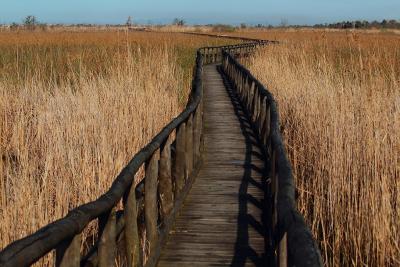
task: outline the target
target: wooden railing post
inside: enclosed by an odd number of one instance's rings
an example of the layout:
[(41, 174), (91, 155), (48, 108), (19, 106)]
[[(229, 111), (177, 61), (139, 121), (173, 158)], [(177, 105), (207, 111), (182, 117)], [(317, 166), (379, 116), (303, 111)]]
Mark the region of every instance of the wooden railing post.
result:
[(185, 179), (188, 179), (193, 169), (193, 121), (193, 115), (191, 114), (188, 119), (187, 121), (186, 128), (186, 166)]
[(157, 227), (158, 221), (158, 207), (157, 202), (158, 166), (159, 150), (156, 150), (146, 164), (145, 169), (145, 218), (146, 234), (146, 238), (148, 243), (149, 253), (150, 256), (153, 253), (158, 239), (158, 231)]
[(246, 104), (248, 100), (250, 94), (249, 79), (247, 75), (245, 75), (245, 82), (244, 80), (245, 88), (245, 92), (243, 98), (242, 103), (245, 103)]
[[(273, 227), (273, 232), (277, 232), (278, 218), (278, 211), (277, 206), (278, 202), (279, 184), (279, 178), (277, 162), (277, 158), (278, 156), (276, 148), (272, 148), (271, 165), (272, 192), (273, 198), (273, 221), (272, 219)], [(280, 243), (276, 246), (278, 257), (278, 266), (283, 267), (287, 267), (287, 235), (285, 232), (282, 237), (278, 242)]]
[(170, 136), (164, 143), (161, 148), (160, 162), (159, 171), (159, 191), (161, 206), (161, 218), (164, 220), (170, 213), (173, 207), (174, 200), (173, 191), (172, 179), (171, 158), (171, 153)]
[(270, 133), (270, 105), (267, 97), (266, 96), (264, 101), (265, 103), (264, 112), (264, 116), (263, 121), (264, 119), (264, 125), (261, 134), (261, 140), (263, 144), (267, 147), (268, 147), (268, 141)]
[(124, 229), (125, 233), (125, 244), (127, 261), (128, 267), (138, 267), (142, 266), (142, 252), (141, 254), (139, 235), (137, 221), (137, 214), (136, 191), (136, 187), (134, 183), (133, 183), (130, 188), (126, 198), (124, 200), (124, 215), (125, 225)]
[(261, 141), (263, 136), (265, 125), (266, 107), (265, 97), (264, 96), (260, 94), (259, 115), (256, 124), (257, 130), (258, 128), (258, 133), (261, 138), (260, 137)]
[(242, 73), (238, 67), (237, 70), (237, 80), (236, 82), (239, 89), (240, 94), (242, 94), (242, 82), (241, 84), (242, 77)]
[(228, 74), (229, 76), (228, 69), (228, 57), (224, 55), (223, 56), (223, 60), (222, 58), (223, 62), (223, 66), (224, 72)]
[(287, 245), (287, 233), (284, 233), (284, 234), (281, 240), (280, 239), (279, 248), (279, 266), (282, 267), (286, 267), (288, 266), (288, 262)]
[[(276, 232), (277, 220), (278, 219), (277, 214), (277, 191), (276, 170), (276, 157), (275, 150), (272, 146), (271, 149), (270, 168), (271, 194), (271, 198), (272, 218), (271, 223), (272, 221), (272, 232), (273, 236), (274, 236)], [(274, 240), (273, 244), (274, 250), (276, 249), (276, 245)], [(277, 259), (274, 261), (277, 262)]]
[(238, 82), (237, 80), (239, 91), (240, 91), (240, 95), (239, 96), (242, 102), (243, 96), (243, 75), (242, 71), (238, 69), (238, 74), (239, 72), (238, 78)]
[(58, 267), (76, 267), (80, 266), (80, 259), (81, 261), (80, 252), (81, 246), (82, 236), (80, 233), (73, 238), (63, 242), (57, 247), (56, 252), (56, 264), (54, 264)]
[(204, 106), (203, 99), (201, 99), (199, 105), (199, 141), (199, 153), (201, 158), (201, 154), (204, 150), (204, 141), (203, 137), (204, 129), (204, 119), (203, 112)]
[(257, 89), (257, 87), (254, 93), (253, 101), (251, 111), (251, 116), (252, 122), (256, 122), (258, 115), (258, 109), (259, 97), (259, 93)]
[(196, 167), (199, 160), (201, 156), (200, 155), (200, 141), (201, 131), (200, 126), (201, 128), (200, 122), (201, 116), (200, 103), (194, 114), (193, 129), (193, 164), (194, 168)]
[(242, 83), (241, 87), (242, 85), (242, 102), (245, 98), (246, 93), (247, 95), (246, 79), (247, 80), (246, 74), (242, 72), (241, 85)]
[(229, 59), (228, 55), (225, 55), (225, 61), (226, 63), (225, 70), (229, 78), (231, 78), (231, 68)]
[(235, 68), (236, 75), (235, 76), (235, 84), (238, 89), (239, 94), (241, 94), (241, 89), (239, 81), (240, 81), (240, 76), (241, 74), (237, 68)]
[(247, 108), (251, 113), (251, 107), (253, 100), (253, 99), (255, 95), (255, 83), (253, 80), (250, 87), (250, 96), (248, 102), (246, 103), (247, 107)]
[(115, 262), (116, 244), (116, 211), (114, 207), (107, 213), (99, 217), (99, 233), (98, 256), (98, 266), (101, 267), (114, 266)]
[(175, 191), (175, 197), (176, 199), (179, 195), (179, 194), (183, 188), (185, 183), (185, 170), (186, 166), (185, 157), (185, 153), (186, 139), (185, 141), (186, 130), (185, 123), (183, 123), (178, 127), (176, 135), (176, 152), (174, 168)]

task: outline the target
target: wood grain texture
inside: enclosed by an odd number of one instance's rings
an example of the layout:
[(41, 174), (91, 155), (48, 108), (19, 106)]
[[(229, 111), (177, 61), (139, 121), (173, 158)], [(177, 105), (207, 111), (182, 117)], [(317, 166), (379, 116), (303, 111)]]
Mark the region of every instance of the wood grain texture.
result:
[(192, 188), (176, 221), (167, 243), (162, 251), (158, 266), (262, 266), (264, 261), (263, 256), (264, 252), (263, 201), (264, 196), (263, 183), (264, 162), (249, 124), (237, 103), (233, 103), (220, 75), (217, 70), (215, 65), (204, 66), (204, 130), (205, 146), (203, 166)]

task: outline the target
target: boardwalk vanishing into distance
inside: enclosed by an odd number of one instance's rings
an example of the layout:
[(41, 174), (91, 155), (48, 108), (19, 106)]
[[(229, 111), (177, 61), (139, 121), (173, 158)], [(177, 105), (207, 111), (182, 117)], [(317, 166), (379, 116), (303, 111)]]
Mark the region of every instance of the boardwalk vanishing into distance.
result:
[[(56, 266), (250, 266), (322, 266), (319, 250), (309, 228), (296, 208), (294, 183), (291, 169), (280, 133), (277, 106), (273, 97), (265, 88), (236, 58), (247, 56), (260, 46), (272, 44), (267, 41), (245, 39), (246, 43), (230, 46), (202, 48), (198, 50), (192, 92), (185, 110), (165, 127), (152, 141), (137, 154), (122, 171), (108, 191), (98, 199), (74, 209), (65, 217), (46, 226), (35, 233), (11, 244), (0, 252), (0, 266), (28, 266), (38, 261), (49, 253), (53, 253)], [(81, 233), (92, 221), (98, 224), (97, 236), (85, 237)], [(139, 184), (133, 183), (136, 174), (142, 166), (145, 170), (145, 176)], [(94, 240), (91, 246), (87, 240)]]

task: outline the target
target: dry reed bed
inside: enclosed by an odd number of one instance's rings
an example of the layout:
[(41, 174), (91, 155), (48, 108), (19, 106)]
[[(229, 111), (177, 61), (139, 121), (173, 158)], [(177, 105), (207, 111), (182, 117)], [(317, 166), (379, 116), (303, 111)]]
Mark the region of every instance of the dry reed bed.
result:
[[(194, 63), (195, 47), (225, 43), (220, 40), (182, 35), (116, 32), (96, 33), (41, 33), (21, 32), (0, 34), (0, 233), (0, 249), (17, 239), (25, 236), (56, 219), (66, 215), (69, 210), (78, 205), (95, 199), (107, 190), (114, 178), (131, 157), (153, 137), (163, 126), (179, 113), (186, 98), (191, 79), (191, 67)], [(52, 264), (47, 258), (42, 264)]]
[(2, 158), (1, 176), (3, 177), (1, 187), (1, 241), (4, 245), (17, 238), (22, 237), (57, 218), (61, 217), (79, 203), (88, 202), (106, 191), (112, 180), (127, 162), (127, 160), (173, 117), (179, 112), (176, 89), (180, 80), (175, 77), (173, 61), (169, 61), (168, 51), (159, 51), (145, 57), (136, 63), (130, 63), (128, 70), (121, 71), (108, 78), (81, 78), (79, 89), (75, 92), (69, 87), (58, 87), (49, 93), (47, 84), (32, 82), (29, 86), (19, 89), (12, 88), (0, 83), (1, 144)]
[(286, 141), (288, 153), (292, 163), (299, 193), (299, 208), (306, 217), (319, 241), (325, 263), (329, 266), (391, 266), (400, 265), (400, 121), (400, 41), (398, 36), (347, 33), (307, 32), (295, 32), (291, 34), (285, 33), (277, 33), (289, 42), (280, 45), (268, 47), (247, 62), (252, 72), (273, 92), (279, 103), (283, 133)]

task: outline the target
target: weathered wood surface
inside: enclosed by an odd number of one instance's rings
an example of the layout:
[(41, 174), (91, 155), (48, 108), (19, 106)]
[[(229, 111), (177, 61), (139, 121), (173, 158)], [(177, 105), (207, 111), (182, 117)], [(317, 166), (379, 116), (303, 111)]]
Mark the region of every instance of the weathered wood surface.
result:
[(234, 105), (215, 65), (204, 66), (204, 116), (205, 146), (203, 166), (195, 182), (175, 223), (174, 230), (170, 232), (170, 236), (166, 245), (162, 251), (158, 266), (254, 266), (263, 265), (264, 239), (262, 214), (264, 194), (262, 180), (264, 165), (262, 154), (240, 107)]

